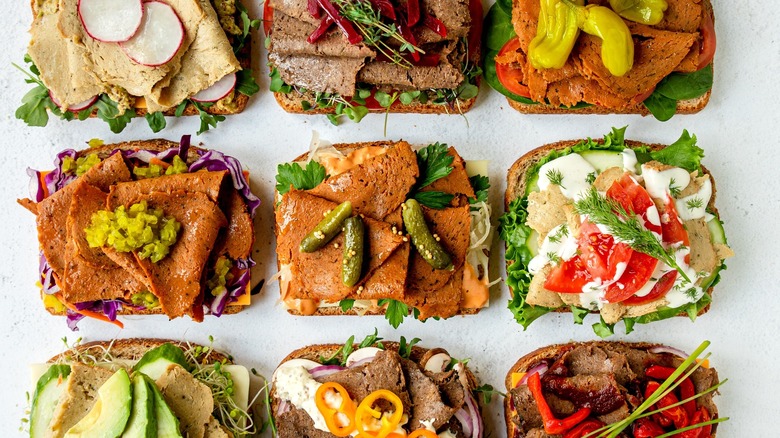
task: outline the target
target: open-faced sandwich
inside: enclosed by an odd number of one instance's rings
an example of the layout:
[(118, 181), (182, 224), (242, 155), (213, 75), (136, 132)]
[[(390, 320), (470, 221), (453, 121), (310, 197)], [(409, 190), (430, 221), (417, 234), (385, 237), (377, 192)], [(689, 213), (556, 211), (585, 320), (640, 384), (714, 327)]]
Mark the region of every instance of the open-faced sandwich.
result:
[(517, 321), (526, 328), (537, 318), (551, 311), (570, 311), (579, 325), (589, 312), (601, 312), (601, 321), (592, 327), (602, 337), (612, 335), (615, 322), (624, 321), (628, 333), (636, 323), (644, 324), (676, 316), (689, 316), (692, 320), (708, 310), (713, 287), (718, 281), (725, 259), (732, 256), (716, 209), (714, 179), (701, 164), (703, 152), (686, 130), (671, 146), (649, 145), (624, 139), (624, 129), (614, 129), (601, 140), (565, 141), (537, 148), (517, 160), (509, 170), (505, 202), (506, 212), (501, 219), (501, 237), (506, 241), (507, 281), (513, 295), (509, 305)]
[(506, 375), (505, 417), (508, 438), (525, 438), (562, 437), (566, 438), (609, 437), (641, 438), (674, 436), (690, 438), (710, 438), (715, 437), (718, 423), (728, 419), (719, 416), (713, 400), (716, 391), (725, 381), (719, 382), (717, 372), (709, 366), (708, 355), (699, 358), (710, 342), (705, 342), (690, 356), (672, 348), (655, 344), (606, 342), (602, 341), (556, 345), (541, 348), (520, 358)]
[(41, 248), (39, 277), (44, 305), (51, 314), (66, 315), (72, 329), (82, 317), (89, 316), (117, 323), (116, 314), (165, 314), (172, 318), (188, 315), (195, 321), (202, 321), (204, 314), (236, 313), (249, 303), (250, 271), (254, 263), (250, 255), (254, 238), (252, 218), (261, 201), (250, 191), (246, 173), (236, 159), (213, 150), (190, 147), (188, 135), (179, 143), (163, 140), (138, 141), (92, 147), (81, 151), (69, 149), (58, 154), (53, 171), (41, 172), (30, 169), (32, 198), (18, 201), (35, 215)]
[(33, 126), (46, 126), (50, 113), (67, 120), (97, 117), (106, 121), (113, 132), (120, 132), (134, 116), (144, 116), (155, 133), (166, 126), (165, 116), (201, 115), (200, 133), (213, 127), (227, 115), (242, 112), (250, 96), (259, 90), (250, 70), (250, 29), (260, 25), (260, 20), (251, 20), (240, 0), (32, 0), (31, 5), (34, 19), (30, 30), (31, 39), (25, 61), (30, 64), (27, 82), (36, 85), (23, 99), (23, 105), (16, 111), (16, 117)]
[(43, 364), (36, 364), (31, 367), (34, 387), (29, 426), (31, 438), (54, 437), (139, 437), (236, 438), (255, 434), (258, 430), (251, 414), (249, 369), (232, 363), (231, 356), (218, 352), (211, 347), (152, 339), (128, 339), (109, 342), (95, 342), (74, 346)]
[(310, 346), (291, 352), (274, 372), (270, 396), (271, 412), (278, 438), (318, 437), (323, 438), (348, 436), (410, 438), (482, 438), (484, 433), (476, 379), (464, 362), (454, 359), (442, 348), (427, 349), (416, 346), (417, 338), (408, 343), (402, 336), (400, 343), (383, 341), (374, 334), (367, 337), (359, 344), (353, 344), (354, 336), (344, 345), (331, 344)]
[(704, 108), (709, 101), (713, 80), (713, 59), (716, 45), (712, 4), (706, 0), (498, 0), (486, 18), (486, 35), (485, 78), (492, 87), (506, 96), (511, 106), (521, 112), (538, 114), (549, 113), (603, 114), (608, 113), (651, 114), (664, 122), (677, 113), (695, 113)]
[(488, 256), (492, 240), (486, 162), (476, 162), (469, 167), (452, 147), (437, 143), (416, 151), (405, 141), (326, 145), (315, 141), (311, 152), (278, 167), (275, 210), (275, 228), (281, 297), (289, 312), (297, 315), (383, 314), (396, 328), (411, 311), (420, 320), (475, 313), (488, 304), (489, 297)]
[(464, 113), (473, 106), (478, 92), (482, 7), (480, 0), (269, 0), (265, 2), (264, 18), (271, 73), (271, 90), (284, 110), (295, 113), (328, 114), (334, 124), (341, 115), (359, 122), (369, 111), (408, 113)]

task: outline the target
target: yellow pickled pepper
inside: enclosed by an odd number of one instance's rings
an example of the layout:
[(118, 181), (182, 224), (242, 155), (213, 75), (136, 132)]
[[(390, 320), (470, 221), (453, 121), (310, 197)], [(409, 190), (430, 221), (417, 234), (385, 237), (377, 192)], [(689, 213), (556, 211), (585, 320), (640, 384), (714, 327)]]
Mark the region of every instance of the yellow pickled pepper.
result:
[[(558, 69), (564, 66), (575, 44), (580, 31), (578, 23), (576, 10), (568, 6), (561, 0), (541, 0), (539, 20), (536, 35), (529, 45), (529, 58), (533, 67), (539, 69)], [(574, 4), (581, 7), (584, 5), (584, 0), (573, 0)]]
[(623, 76), (633, 67), (634, 57), (634, 42), (630, 30), (622, 18), (609, 8), (595, 5), (590, 5), (583, 8), (577, 8), (579, 21), (581, 28), (585, 33), (598, 37), (602, 40), (602, 46), (601, 55), (602, 61), (611, 74), (615, 76)]
[(612, 9), (625, 19), (639, 23), (650, 25), (656, 25), (663, 19), (664, 13), (668, 7), (666, 0), (610, 0), (609, 2)]

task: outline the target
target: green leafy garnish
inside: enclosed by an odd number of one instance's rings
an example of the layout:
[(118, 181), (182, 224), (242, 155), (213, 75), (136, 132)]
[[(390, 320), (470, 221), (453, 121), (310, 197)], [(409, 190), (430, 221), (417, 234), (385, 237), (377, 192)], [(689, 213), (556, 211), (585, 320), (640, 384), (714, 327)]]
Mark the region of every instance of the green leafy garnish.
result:
[(410, 341), (407, 342), (406, 338), (401, 335), (399, 345), (399, 355), (404, 358), (408, 359), (412, 352), (412, 347), (422, 340), (419, 338), (414, 338)]
[(596, 172), (592, 172), (587, 175), (586, 180), (587, 183), (592, 185), (595, 181), (597, 177), (597, 176)]
[(678, 101), (687, 100), (697, 98), (705, 94), (712, 88), (713, 80), (713, 68), (711, 63), (710, 65), (696, 72), (690, 73), (673, 73), (668, 76), (659, 82), (654, 91), (643, 103), (646, 108), (652, 113), (654, 117), (660, 121), (666, 121), (675, 115)]
[(234, 54), (238, 54), (245, 45), (247, 39), (250, 35), (250, 30), (259, 28), (263, 21), (259, 19), (252, 19), (250, 18), (247, 10), (240, 1), (234, 3), (240, 14), (241, 25), (241, 34), (236, 36), (233, 45)]
[(269, 87), (270, 91), (275, 92), (286, 94), (292, 91), (292, 87), (289, 85), (284, 83), (284, 81), (282, 80), (280, 72), (276, 68), (272, 68), (269, 76), (271, 79)]
[(397, 329), (403, 321), (405, 317), (409, 315), (409, 309), (407, 305), (401, 301), (389, 299), (380, 299), (377, 304), (381, 307), (386, 305), (385, 315), (385, 319), (387, 319), (392, 327)]
[(570, 310), (573, 316), (575, 324), (582, 325), (584, 321), (584, 319), (590, 312), (589, 310), (581, 307), (572, 305), (570, 306)]
[(433, 209), (442, 209), (449, 206), (454, 198), (454, 195), (439, 191), (427, 191), (425, 192), (418, 192), (414, 194), (414, 198), (421, 204)]
[(251, 96), (259, 92), (260, 88), (256, 82), (251, 69), (243, 69), (236, 73), (237, 77), (237, 81), (236, 85), (235, 90), (240, 93), (247, 96)]
[(669, 191), (672, 197), (676, 198), (680, 197), (681, 189), (677, 184), (674, 178), (671, 178), (670, 181), (669, 187)]
[(205, 110), (211, 107), (214, 103), (199, 102), (189, 99), (184, 102), (188, 102), (191, 104), (198, 110), (200, 119), (200, 126), (196, 134), (199, 135), (215, 127), (220, 122), (224, 121), (226, 118), (222, 115), (210, 114)]
[(697, 144), (697, 139), (695, 135), (690, 135), (687, 130), (684, 130), (680, 138), (670, 145), (660, 150), (654, 151), (649, 154), (652, 159), (668, 165), (682, 168), (690, 172), (701, 170), (701, 161), (704, 156), (704, 151)]
[(151, 130), (155, 133), (159, 132), (166, 127), (166, 121), (163, 113), (158, 111), (153, 113), (148, 113), (144, 116)]
[[(320, 356), (318, 361), (324, 365), (334, 365), (338, 364), (345, 367), (348, 356), (355, 350), (354, 342), (356, 337), (353, 334), (342, 347), (329, 357)], [(378, 344), (381, 349), (383, 347), (380, 342), (382, 338), (377, 336), (379, 332), (375, 329), (374, 333), (366, 336), (357, 346), (357, 349), (369, 347)]]
[(339, 302), (339, 306), (342, 311), (346, 312), (352, 309), (354, 305), (355, 300), (353, 299), (344, 299)]
[(686, 205), (689, 210), (694, 210), (698, 208), (702, 208), (704, 204), (702, 199), (698, 197), (696, 197), (686, 202)]
[(280, 164), (277, 168), (276, 183), (276, 190), (280, 195), (284, 195), (289, 191), (291, 186), (298, 190), (307, 190), (312, 189), (318, 185), (327, 178), (325, 167), (313, 160), (307, 163), (305, 168), (301, 167), (298, 163), (286, 163)]
[(454, 158), (448, 154), (448, 148), (446, 144), (442, 144), (437, 142), (437, 143), (429, 145), (417, 151), (417, 161), (420, 172), (420, 176), (416, 185), (418, 189), (424, 188), (434, 182), (449, 175), (453, 169), (452, 165)]
[(565, 188), (562, 184), (563, 176), (559, 169), (550, 169), (546, 174), (547, 179), (549, 180), (550, 184), (559, 186)]
[(483, 399), (484, 405), (488, 405), (491, 401), (494, 395), (499, 395), (506, 398), (506, 394), (499, 391), (495, 390), (493, 386), (489, 384), (484, 384), (472, 390), (476, 393), (481, 394)]
[(478, 175), (473, 175), (475, 176), (469, 177), (469, 181), (475, 193), (475, 198), (470, 198), (469, 201), (472, 204), (483, 202), (487, 202), (489, 193), (490, 183), (488, 176)]
[(560, 226), (556, 232), (548, 237), (547, 237), (550, 242), (556, 243), (560, 243), (563, 238), (569, 236), (568, 224), (564, 223), (560, 225)]

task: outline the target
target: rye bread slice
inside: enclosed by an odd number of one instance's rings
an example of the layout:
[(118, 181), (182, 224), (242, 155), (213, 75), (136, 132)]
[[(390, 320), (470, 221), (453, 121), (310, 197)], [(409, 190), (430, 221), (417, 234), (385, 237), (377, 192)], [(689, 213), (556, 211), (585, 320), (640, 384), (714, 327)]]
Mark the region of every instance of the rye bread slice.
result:
[[(559, 151), (575, 145), (583, 140), (568, 140), (545, 145), (529, 151), (514, 162), (507, 172), (507, 187), (505, 192), (504, 203), (505, 211), (508, 211), (511, 202), (525, 196), (527, 179), (527, 172), (552, 151)], [(707, 208), (715, 215), (719, 216), (715, 203), (717, 190), (714, 178), (706, 167), (702, 166), (703, 173), (710, 176), (712, 184), (712, 196)], [(625, 140), (625, 146), (632, 147), (646, 146), (655, 151), (665, 148), (668, 145), (658, 144), (648, 144), (632, 140)], [(555, 312), (566, 313), (571, 313), (570, 307), (565, 306), (554, 309)], [(708, 312), (711, 304), (707, 304), (698, 314), (700, 316)], [(710, 286), (705, 292), (712, 296), (714, 287)], [(687, 313), (682, 312), (676, 317), (688, 317)], [(594, 139), (598, 144), (603, 144), (603, 139)], [(510, 266), (513, 260), (506, 260), (506, 267)], [(590, 311), (595, 315), (600, 312)]]
[[(143, 338), (129, 338), (110, 341), (95, 341), (82, 344), (73, 347), (73, 350), (79, 353), (96, 355), (98, 357), (107, 351), (116, 359), (135, 361), (140, 359), (147, 351), (160, 346), (166, 343), (171, 343), (185, 349), (188, 345), (199, 346), (196, 344), (190, 344), (186, 342), (165, 339)], [(204, 364), (211, 364), (224, 361), (227, 364), (233, 364), (232, 356), (211, 349), (208, 355), (199, 357), (200, 362)], [(67, 351), (49, 358), (48, 363), (60, 362), (62, 361), (67, 362), (71, 361), (70, 353)]]
[[(607, 345), (615, 345), (647, 351), (655, 347), (666, 347), (661, 344), (642, 342), (637, 343), (614, 341), (591, 341), (587, 342), (577, 342), (562, 344), (558, 344), (541, 347), (519, 358), (506, 374), (504, 385), (508, 395), (504, 399), (504, 417), (506, 425), (507, 435), (509, 437), (519, 436), (519, 432), (512, 421), (512, 417), (515, 413), (511, 405), (511, 398), (508, 392), (512, 390), (512, 374), (515, 373), (527, 372), (531, 367), (543, 360), (557, 357), (562, 354), (577, 347), (601, 347)], [(717, 408), (711, 414), (713, 418), (718, 418)], [(711, 438), (716, 437), (716, 427), (713, 427)], [(713, 402), (712, 408), (716, 407)], [(717, 371), (714, 376), (717, 378)]]
[[(351, 315), (357, 316), (370, 315), (383, 315), (387, 312), (384, 307), (365, 310), (353, 308), (345, 311), (338, 306), (332, 307), (318, 308), (316, 312), (311, 315), (304, 315), (295, 309), (287, 309), (288, 313), (298, 316), (328, 316)], [(374, 141), (372, 142), (346, 143), (335, 144), (332, 146), (345, 155), (355, 150), (367, 147), (380, 147), (389, 148), (397, 143), (393, 141)], [(480, 309), (462, 309), (462, 307), (456, 315), (473, 315), (479, 313)], [(309, 152), (297, 156), (292, 162), (305, 162), (308, 158)], [(277, 270), (281, 270), (281, 264), (277, 258)], [(274, 194), (274, 199), (278, 199), (278, 193), (275, 189)], [(277, 227), (274, 227), (274, 233), (278, 238), (278, 232)]]

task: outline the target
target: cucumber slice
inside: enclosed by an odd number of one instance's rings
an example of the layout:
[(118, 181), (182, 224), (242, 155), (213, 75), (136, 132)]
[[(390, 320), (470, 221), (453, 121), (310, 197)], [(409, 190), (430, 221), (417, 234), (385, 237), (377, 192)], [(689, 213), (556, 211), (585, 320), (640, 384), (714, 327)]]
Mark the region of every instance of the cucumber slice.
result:
[(155, 408), (155, 414), (157, 427), (156, 434), (157, 438), (182, 438), (179, 428), (179, 421), (166, 402), (155, 382), (148, 377), (145, 377), (146, 382), (153, 395)]
[(616, 167), (623, 168), (623, 162), (622, 153), (614, 151), (591, 150), (580, 153), (581, 156), (587, 161), (600, 173), (609, 168)]
[(723, 224), (717, 216), (711, 220), (707, 223), (708, 227), (711, 237), (713, 243), (727, 244), (727, 241), (723, 227)]
[(37, 381), (36, 388), (34, 393), (30, 417), (30, 437), (35, 438), (44, 437), (52, 418), (61, 394), (65, 389), (66, 378), (70, 373), (70, 366), (66, 365), (52, 365)]
[(166, 343), (147, 352), (133, 368), (133, 371), (143, 373), (155, 381), (161, 377), (170, 365), (175, 364), (182, 366), (186, 370), (190, 371), (191, 367), (187, 361), (183, 351), (181, 348), (170, 343)]
[(157, 429), (156, 414), (154, 400), (154, 393), (149, 387), (143, 374), (137, 373), (132, 377), (133, 395), (133, 403), (130, 417), (126, 428), (122, 435), (123, 438), (154, 438), (157, 433)]

